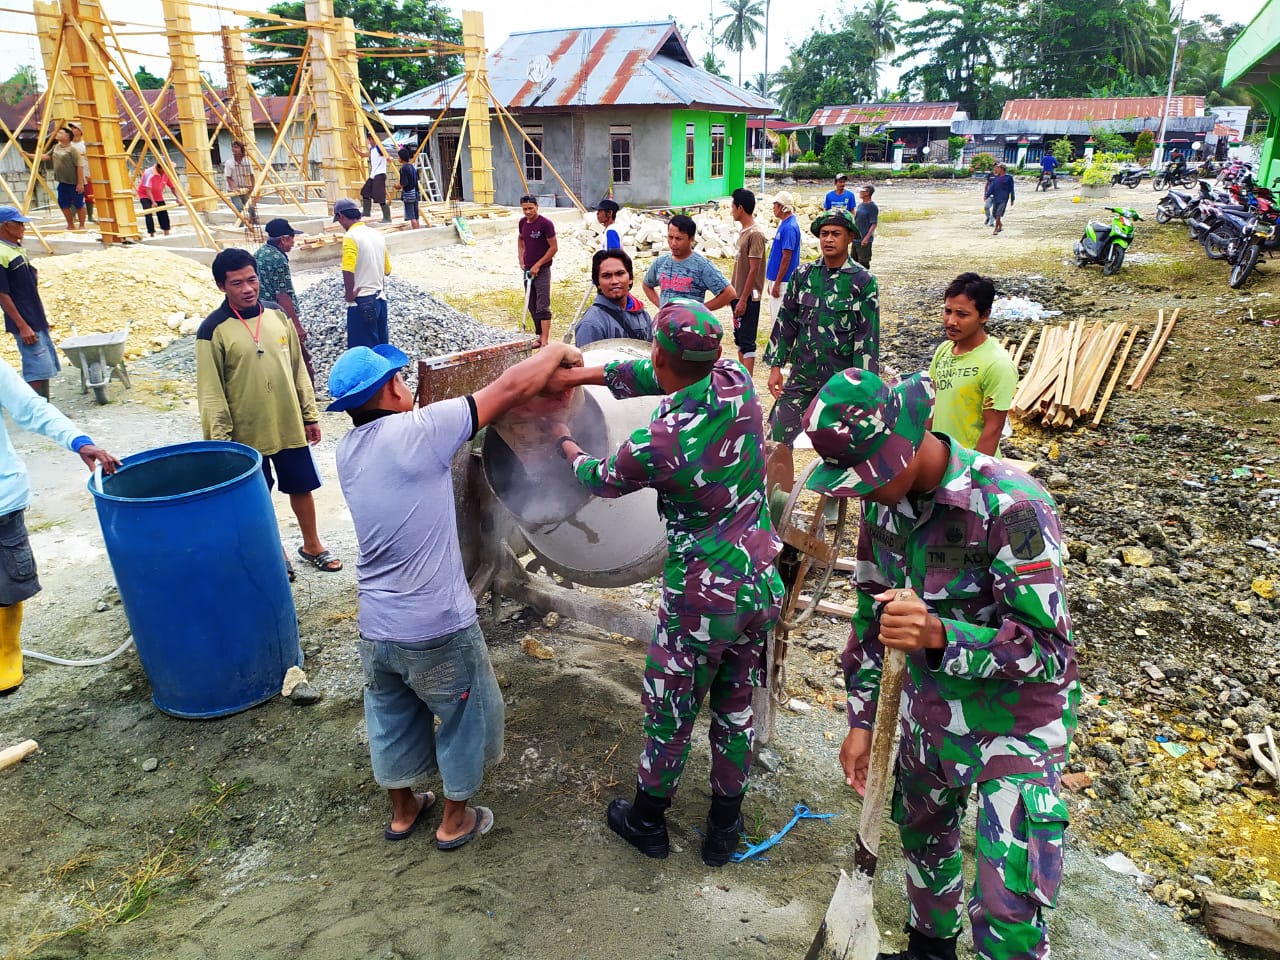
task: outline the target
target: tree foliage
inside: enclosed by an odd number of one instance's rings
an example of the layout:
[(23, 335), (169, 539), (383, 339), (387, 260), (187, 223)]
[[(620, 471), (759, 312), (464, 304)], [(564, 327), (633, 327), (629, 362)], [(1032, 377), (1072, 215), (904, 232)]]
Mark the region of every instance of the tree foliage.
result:
[(719, 39), (729, 50), (738, 53), (738, 85), (742, 86), (742, 59), (744, 50), (748, 47), (754, 49), (757, 42), (757, 33), (763, 35), (764, 25), (762, 18), (765, 12), (762, 0), (726, 0), (726, 12), (714, 19), (715, 26), (723, 26)]
[(145, 65), (142, 65), (135, 71), (134, 78), (139, 88), (144, 90), (151, 89), (161, 89), (164, 85), (165, 79), (151, 72)]
[[(461, 22), (450, 15), (447, 6), (424, 0), (334, 0), (335, 16), (352, 18), (357, 30), (373, 30), (404, 35), (422, 42), (435, 40), (462, 43)], [(462, 72), (461, 56), (423, 55), (392, 58), (358, 57), (359, 80), (375, 101), (380, 103), (425, 87)], [(258, 56), (250, 61), (251, 76), (259, 90), (271, 95), (288, 95), (297, 70), (297, 64), (271, 66), (271, 59), (296, 58), (307, 41), (307, 32), (300, 28), (259, 35), (268, 45), (250, 42), (250, 50)], [(356, 46), (362, 50), (413, 46), (413, 39), (373, 37), (356, 32)], [(267, 8), (270, 14), (292, 20), (306, 20), (304, 0), (286, 0)], [(247, 21), (250, 28), (274, 26), (274, 21), (251, 17)], [(273, 45), (280, 43), (297, 45), (283, 48)]]
[(37, 73), (32, 65), (24, 65), (17, 68), (8, 79), (0, 83), (0, 102), (10, 105), (15, 105), (28, 96), (34, 96), (40, 92)]
[(875, 91), (875, 57), (861, 24), (850, 18), (842, 29), (829, 33), (821, 26), (797, 47), (792, 49), (788, 61), (772, 78), (784, 115), (806, 121), (817, 106), (864, 102), (873, 98)]

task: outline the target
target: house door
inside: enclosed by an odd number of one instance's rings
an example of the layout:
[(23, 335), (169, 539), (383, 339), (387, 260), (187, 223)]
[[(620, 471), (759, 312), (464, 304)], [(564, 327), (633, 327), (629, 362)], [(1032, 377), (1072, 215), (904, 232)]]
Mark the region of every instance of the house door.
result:
[(452, 187), (446, 191), (452, 201), (458, 202), (464, 200), (462, 188), (461, 165), (457, 164), (456, 171), (454, 165), (458, 154), (460, 138), (458, 134), (446, 133), (437, 134), (441, 177), (447, 176), (452, 172)]

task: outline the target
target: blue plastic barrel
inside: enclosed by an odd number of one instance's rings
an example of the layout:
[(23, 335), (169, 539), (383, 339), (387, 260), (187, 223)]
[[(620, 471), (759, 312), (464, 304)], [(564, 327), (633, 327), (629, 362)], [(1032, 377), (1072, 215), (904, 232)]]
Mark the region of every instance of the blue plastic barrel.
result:
[(302, 662), (294, 601), (287, 574), (274, 510), (256, 449), (232, 442), (206, 441), (162, 447), (127, 457), (115, 475), (104, 477), (102, 492), (90, 481), (107, 551), (141, 662), (153, 690), (153, 702), (162, 711), (181, 718), (211, 718), (235, 713), (266, 701), (280, 691), (286, 669)]

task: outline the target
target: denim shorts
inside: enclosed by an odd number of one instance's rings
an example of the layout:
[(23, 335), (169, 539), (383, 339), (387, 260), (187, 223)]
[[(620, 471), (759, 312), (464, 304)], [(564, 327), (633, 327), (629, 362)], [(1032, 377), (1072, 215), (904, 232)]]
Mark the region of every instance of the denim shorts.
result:
[(56, 188), (58, 205), (62, 209), (79, 209), (85, 206), (85, 194), (79, 191), (75, 183), (66, 183), (58, 182)]
[(20, 336), (16, 336), (18, 349), (21, 359), (21, 371), (23, 380), (28, 383), (51, 379), (61, 368), (56, 348), (47, 329), (36, 331), (37, 342), (29, 345), (23, 342)]
[(310, 445), (297, 448), (287, 448), (262, 457), (262, 469), (270, 490), (274, 482), (278, 478), (280, 492), (287, 495), (304, 494), (313, 491), (321, 486), (321, 481)]
[(440, 638), (410, 644), (360, 639), (360, 653), (365, 680), (364, 701), (372, 765), (376, 781), (386, 789), (408, 788), (439, 771), (446, 799), (463, 802), (479, 791), (485, 768), (502, 759), (505, 708), (480, 627), (476, 624)]

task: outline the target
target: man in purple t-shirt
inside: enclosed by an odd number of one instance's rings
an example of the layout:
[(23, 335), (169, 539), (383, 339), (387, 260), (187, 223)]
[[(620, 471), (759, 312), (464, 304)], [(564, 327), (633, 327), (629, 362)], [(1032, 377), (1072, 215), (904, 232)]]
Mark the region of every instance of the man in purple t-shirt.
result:
[(527, 194), (521, 197), (521, 208), (524, 218), (520, 221), (518, 231), (518, 260), (525, 277), (526, 297), (524, 307), (532, 316), (541, 347), (548, 343), (552, 315), (550, 305), (551, 264), (558, 248), (554, 225), (550, 219), (540, 215), (537, 198)]

